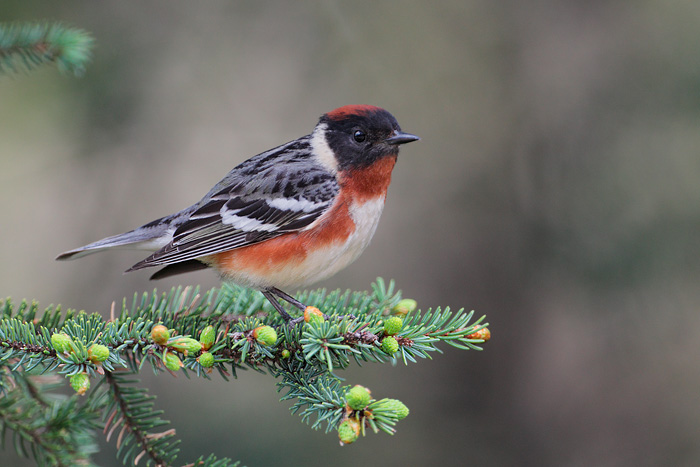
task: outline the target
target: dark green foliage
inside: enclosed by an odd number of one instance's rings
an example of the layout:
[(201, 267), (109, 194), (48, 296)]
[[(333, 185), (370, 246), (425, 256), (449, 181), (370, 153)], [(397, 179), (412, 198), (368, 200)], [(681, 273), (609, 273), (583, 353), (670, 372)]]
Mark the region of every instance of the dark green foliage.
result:
[[(97, 429), (103, 430), (108, 440), (116, 442), (118, 458), (126, 464), (172, 465), (176, 462), (179, 441), (154, 407), (154, 398), (132, 377), (147, 365), (156, 373), (181, 370), (186, 376), (209, 378), (215, 373), (228, 380), (241, 366), (280, 377), (279, 388), (287, 391), (281, 400), (295, 400), (291, 410), (316, 429), (335, 430), (345, 420), (362, 428), (394, 434), (396, 423), (409, 412), (401, 402), (385, 398), (350, 408), (345, 398), (350, 386), (343, 386), (334, 372), (348, 367), (353, 362), (413, 362), (438, 350), (435, 345), (442, 341), (461, 349), (480, 349), (473, 333), (482, 327), (479, 320), (472, 322), (473, 313), (437, 309), (410, 313), (394, 337), (400, 349), (391, 356), (381, 349), (385, 337), (384, 323), (402, 296), (379, 278), (370, 293), (317, 290), (300, 294), (297, 298), (325, 312), (326, 319), (288, 326), (258, 292), (229, 285), (200, 294), (198, 288), (175, 288), (167, 293), (135, 294), (129, 304), (125, 298), (119, 308), (113, 303), (109, 319), (68, 309), (62, 317), (59, 307), (50, 306), (41, 314), (36, 303), (21, 302), (17, 307), (8, 299), (0, 302), (0, 425), (20, 453), (33, 455), (40, 463), (73, 465), (77, 459), (86, 460), (95, 449), (94, 437)], [(55, 381), (77, 375), (74, 379), (92, 380), (87, 398), (44, 396), (49, 389), (32, 382), (33, 374), (46, 374)], [(254, 329), (270, 325), (279, 336), (274, 344), (256, 337)], [(167, 327), (171, 338), (154, 340), (151, 332), (156, 324)], [(209, 348), (205, 366), (198, 362), (202, 349), (198, 341), (206, 328), (205, 340)], [(231, 461), (210, 456), (200, 459), (201, 465), (227, 466)], [(73, 449), (56, 450), (58, 432)], [(99, 344), (102, 356), (105, 360), (90, 357), (89, 348)], [(40, 423), (57, 429), (40, 432), (35, 429)], [(32, 399), (45, 401), (31, 406)]]
[(77, 395), (68, 397), (49, 392), (64, 385), (62, 378), (55, 376), (30, 376), (28, 372), (10, 372), (5, 368), (1, 377), (6, 386), (0, 401), (0, 439), (3, 450), (10, 441), (18, 453), (26, 457), (32, 455), (40, 465), (70, 466), (79, 465), (88, 465), (90, 455), (98, 450), (95, 437), (100, 426), (99, 417), (102, 409), (92, 396), (81, 402)]
[(28, 71), (42, 64), (55, 63), (60, 71), (70, 73), (79, 76), (84, 73), (85, 67), (91, 56), (91, 50), (94, 42), (90, 34), (82, 30), (68, 27), (58, 24), (36, 24), (0, 24), (0, 74), (5, 74), (22, 70)]
[(107, 387), (104, 397), (106, 404), (104, 412), (105, 420), (104, 430), (107, 434), (108, 442), (114, 433), (118, 433), (116, 442), (117, 448), (117, 455), (124, 463), (136, 464), (143, 456), (149, 462), (159, 465), (172, 465), (178, 451), (177, 447), (179, 440), (174, 439), (175, 430), (153, 431), (169, 423), (158, 418), (163, 412), (154, 410), (153, 403), (155, 396), (149, 396), (146, 389), (132, 386), (138, 380), (130, 379), (125, 375), (107, 372), (104, 379)]

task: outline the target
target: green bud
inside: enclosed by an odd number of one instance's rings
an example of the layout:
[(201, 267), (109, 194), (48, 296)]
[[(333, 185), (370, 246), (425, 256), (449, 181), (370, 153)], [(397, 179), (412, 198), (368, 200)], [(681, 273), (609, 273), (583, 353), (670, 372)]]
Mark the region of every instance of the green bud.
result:
[(204, 350), (209, 350), (212, 346), (215, 341), (216, 335), (215, 331), (212, 325), (208, 325), (210, 326), (206, 326), (202, 332), (199, 340)]
[(84, 395), (90, 387), (90, 382), (89, 378), (86, 374), (80, 373), (82, 374), (76, 374), (70, 377), (70, 383), (71, 387), (75, 390), (78, 395)]
[(172, 371), (179, 371), (183, 365), (181, 361), (178, 356), (174, 353), (170, 352), (165, 352), (162, 359), (166, 367), (167, 368)]
[(353, 419), (346, 419), (339, 425), (338, 430), (338, 435), (340, 440), (342, 444), (350, 444), (357, 440), (359, 436), (360, 432), (360, 425), (358, 421)]
[(397, 316), (393, 316), (388, 318), (384, 321), (384, 331), (386, 335), (394, 335), (398, 333), (401, 329), (403, 325), (403, 319)]
[(413, 311), (417, 308), (417, 302), (412, 299), (402, 299), (393, 307), (392, 311), (395, 315), (404, 316)]
[(51, 342), (54, 349), (59, 353), (71, 352), (73, 349), (73, 342), (71, 338), (67, 334), (63, 333), (54, 333), (51, 337)]
[(390, 355), (392, 355), (398, 351), (399, 345), (396, 339), (392, 336), (386, 336), (382, 341), (381, 347), (384, 352)]
[(162, 345), (166, 344), (170, 337), (170, 332), (166, 326), (160, 324), (153, 326), (151, 333), (151, 338), (158, 344)]
[(282, 358), (286, 359), (290, 357), (291, 355), (290, 351), (287, 349), (283, 349), (281, 353)]
[(103, 345), (99, 344), (93, 344), (88, 350), (88, 356), (89, 360), (93, 363), (100, 363), (106, 361), (110, 354), (109, 348)]
[(356, 385), (348, 391), (345, 395), (346, 400), (349, 407), (354, 410), (361, 410), (367, 407), (370, 402), (371, 398), (370, 391), (366, 388), (360, 385)]
[(202, 348), (202, 344), (198, 341), (194, 339), (186, 337), (177, 337), (172, 342), (168, 342), (167, 346), (174, 350), (184, 354), (186, 356), (190, 353), (195, 353), (199, 352)]
[(201, 365), (206, 368), (211, 368), (214, 364), (214, 357), (211, 353), (204, 351), (197, 359), (200, 365)]
[(318, 324), (324, 322), (325, 318), (322, 312), (318, 308), (311, 306), (307, 306), (304, 311), (304, 322), (311, 324)]
[(274, 345), (277, 341), (277, 334), (274, 328), (267, 326), (261, 326), (253, 329), (253, 336), (259, 344), (263, 345), (270, 346)]
[(400, 401), (396, 399), (383, 399), (373, 404), (372, 408), (374, 412), (382, 412), (390, 414), (394, 416), (397, 420), (401, 420), (405, 418), (409, 414), (409, 410), (407, 406)]

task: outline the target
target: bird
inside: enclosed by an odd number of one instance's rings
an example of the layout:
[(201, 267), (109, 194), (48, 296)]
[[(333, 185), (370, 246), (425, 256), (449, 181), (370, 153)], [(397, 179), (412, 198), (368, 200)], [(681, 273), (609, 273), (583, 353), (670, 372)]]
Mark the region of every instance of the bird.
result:
[(292, 319), (279, 299), (304, 312), (307, 306), (281, 289), (305, 287), (332, 276), (355, 260), (365, 250), (374, 234), (384, 206), (388, 188), (401, 145), (419, 140), (418, 136), (403, 132), (394, 116), (382, 108), (370, 105), (345, 105), (322, 115), (311, 133), (256, 155), (236, 166), (198, 202), (178, 212), (155, 220), (128, 232), (112, 236), (60, 254), (56, 260), (70, 260), (108, 249), (127, 248), (153, 251), (149, 256), (130, 267), (126, 272), (155, 267), (162, 267), (149, 278), (153, 280), (207, 268), (214, 268), (224, 281), (259, 290), (286, 322)]

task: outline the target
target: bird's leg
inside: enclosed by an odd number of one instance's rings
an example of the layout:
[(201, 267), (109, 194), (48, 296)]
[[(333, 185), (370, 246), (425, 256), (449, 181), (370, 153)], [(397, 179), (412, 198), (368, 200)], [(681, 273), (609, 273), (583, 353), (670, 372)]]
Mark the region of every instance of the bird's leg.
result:
[[(285, 292), (277, 288), (273, 287), (267, 290), (272, 294), (286, 301), (295, 307), (302, 311), (306, 310), (307, 306), (301, 302)], [(304, 315), (294, 319), (287, 320), (288, 326), (292, 327), (301, 322), (305, 320)]]
[[(291, 304), (302, 311), (306, 311), (307, 307), (308, 306), (301, 302), (290, 295), (279, 289), (274, 287), (268, 290), (272, 293)], [(305, 320), (305, 316), (303, 314), (301, 317), (293, 319), (289, 324), (293, 326), (297, 323)], [(323, 312), (323, 316), (325, 320), (329, 320), (329, 316), (324, 313)]]
[[(304, 321), (304, 315), (298, 318), (292, 319), (290, 315), (286, 312), (277, 298), (279, 298), (287, 302), (302, 311), (306, 310), (307, 306), (287, 293), (275, 287), (269, 288), (261, 291), (266, 298), (270, 301), (274, 308), (278, 311), (285, 321), (292, 327), (298, 323)], [(329, 318), (324, 313), (324, 318), (327, 319)]]
[(282, 317), (286, 321), (284, 322), (289, 322), (292, 318), (284, 309), (281, 303), (277, 299), (271, 290), (273, 289), (264, 289), (260, 291), (264, 296), (272, 305), (275, 309)]
[(306, 305), (297, 300), (294, 297), (277, 288), (273, 287), (269, 289), (271, 293), (281, 298), (294, 306), (303, 312), (306, 308)]

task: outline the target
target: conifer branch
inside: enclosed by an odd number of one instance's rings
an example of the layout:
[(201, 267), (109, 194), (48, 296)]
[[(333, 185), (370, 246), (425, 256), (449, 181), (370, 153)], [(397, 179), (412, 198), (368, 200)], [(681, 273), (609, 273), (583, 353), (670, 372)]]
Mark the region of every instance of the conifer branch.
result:
[(6, 74), (22, 70), (29, 71), (42, 64), (55, 63), (61, 72), (67, 72), (79, 76), (83, 75), (87, 63), (91, 57), (91, 50), (95, 41), (87, 31), (58, 24), (26, 23), (28, 24), (0, 24), (0, 74)]
[(98, 410), (90, 403), (80, 404), (77, 395), (69, 398), (53, 393), (47, 398), (47, 391), (55, 390), (62, 386), (61, 381), (55, 377), (28, 377), (18, 372), (10, 376), (6, 373), (2, 376), (6, 381), (11, 378), (10, 384), (13, 388), (5, 391), (0, 400), (0, 436), (3, 450), (9, 430), (12, 437), (15, 448), (19, 454), (28, 457), (30, 453), (41, 465), (73, 466), (87, 463), (91, 454), (97, 451), (95, 439), (95, 430), (98, 426)]
[(175, 430), (171, 429), (156, 433), (151, 431), (168, 423), (158, 418), (162, 411), (153, 410), (153, 401), (156, 396), (148, 396), (145, 389), (128, 386), (138, 381), (126, 380), (123, 376), (110, 372), (105, 372), (104, 380), (108, 386), (108, 396), (111, 400), (107, 405), (104, 413), (107, 420), (102, 431), (108, 434), (108, 442), (111, 434), (121, 427), (116, 440), (117, 454), (124, 464), (136, 465), (144, 456), (157, 466), (170, 466), (177, 455), (179, 440), (174, 440)]
[[(394, 434), (396, 423), (409, 413), (405, 405), (394, 399), (374, 399), (367, 388), (343, 386), (335, 373), (354, 363), (372, 362), (411, 363), (439, 351), (440, 341), (462, 350), (479, 350), (490, 334), (482, 318), (474, 320), (474, 313), (440, 308), (419, 311), (414, 300), (403, 299), (392, 283), (377, 279), (370, 292), (328, 291), (324, 289), (301, 293), (297, 298), (309, 305), (297, 325), (288, 325), (259, 293), (228, 284), (201, 294), (197, 287), (174, 288), (167, 293), (135, 294), (131, 301), (123, 300), (119, 312), (114, 304), (107, 321), (99, 315), (51, 307), (40, 313), (37, 303), (23, 301), (16, 307), (10, 299), (0, 301), (0, 372), (0, 389), (5, 395), (26, 394), (37, 400), (42, 394), (16, 382), (31, 372), (54, 373), (65, 376), (78, 394), (90, 393), (85, 410), (103, 413), (102, 428), (108, 440), (115, 438), (119, 457), (124, 463), (137, 464), (171, 465), (179, 451), (174, 429), (161, 429), (166, 423), (153, 408), (153, 397), (126, 376), (140, 372), (146, 364), (156, 373), (167, 372), (206, 378), (216, 374), (227, 380), (242, 366), (279, 377), (278, 389), (286, 391), (281, 400), (294, 400), (291, 410), (316, 429), (337, 430), (341, 443), (352, 443), (368, 429)], [(230, 459), (200, 458), (195, 465), (230, 466)], [(33, 438), (31, 432), (13, 423), (2, 425), (21, 437)], [(91, 380), (99, 383), (90, 391)], [(40, 450), (51, 452), (38, 443)], [(20, 441), (17, 450), (25, 449)]]

